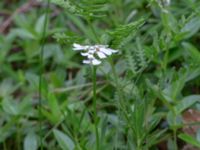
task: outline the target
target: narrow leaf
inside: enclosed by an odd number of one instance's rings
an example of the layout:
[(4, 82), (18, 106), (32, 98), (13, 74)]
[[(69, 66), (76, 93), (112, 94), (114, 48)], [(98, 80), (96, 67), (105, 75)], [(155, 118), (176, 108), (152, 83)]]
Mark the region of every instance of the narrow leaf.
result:
[(178, 137), (184, 141), (190, 144), (192, 144), (192, 145), (197, 147), (200, 148), (200, 142), (199, 142), (194, 138), (191, 136), (187, 134), (180, 134)]

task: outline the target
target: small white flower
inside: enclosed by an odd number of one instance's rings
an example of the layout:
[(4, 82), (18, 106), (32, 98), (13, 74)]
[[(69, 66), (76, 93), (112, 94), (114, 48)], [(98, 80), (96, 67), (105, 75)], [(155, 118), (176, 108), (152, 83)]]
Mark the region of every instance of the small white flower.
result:
[(98, 52), (97, 53), (98, 57), (102, 59), (106, 58), (106, 55), (100, 51)]
[(94, 59), (83, 60), (83, 63), (86, 64), (98, 65), (101, 64), (101, 61), (94, 58)]
[(75, 43), (73, 44), (73, 48), (76, 52), (76, 50), (85, 50), (89, 48), (89, 46), (85, 45), (87, 46), (83, 46)]
[(108, 49), (108, 45), (96, 45), (92, 46), (86, 45), (85, 46), (78, 44), (74, 43), (73, 45), (73, 49), (76, 51), (84, 51), (80, 53), (82, 54), (80, 55), (87, 57), (87, 60), (84, 60), (83, 63), (88, 64), (97, 65), (101, 64), (101, 61), (97, 59), (102, 59), (106, 58), (114, 53), (116, 53), (119, 51), (109, 48)]

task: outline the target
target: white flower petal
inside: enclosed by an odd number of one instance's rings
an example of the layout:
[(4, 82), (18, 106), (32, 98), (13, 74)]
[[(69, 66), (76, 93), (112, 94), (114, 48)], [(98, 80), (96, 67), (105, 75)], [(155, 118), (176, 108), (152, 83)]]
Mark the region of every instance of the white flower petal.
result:
[(73, 45), (73, 49), (76, 50), (84, 50), (86, 48), (84, 46), (74, 43)]
[(108, 48), (108, 45), (96, 45), (95, 48)]
[(101, 61), (100, 61), (96, 59), (91, 59), (89, 60), (83, 60), (83, 63), (86, 64), (97, 65), (101, 64)]
[(87, 59), (95, 59), (95, 57), (91, 54), (90, 53), (87, 57), (89, 58)]
[(109, 49), (112, 53), (117, 53), (118, 51), (119, 50)]
[(107, 55), (111, 55), (113, 53), (107, 48), (100, 48), (99, 50), (105, 54)]
[(91, 64), (91, 60), (83, 60), (83, 63), (86, 64)]
[(96, 49), (90, 48), (89, 47), (88, 53), (93, 54), (96, 52)]
[(102, 58), (106, 58), (106, 56), (103, 52), (97, 51), (97, 56), (98, 54), (99, 58), (104, 59)]
[(97, 60), (98, 59), (93, 59), (92, 62), (93, 65), (97, 65), (101, 64), (101, 61)]
[(83, 53), (82, 51), (81, 55), (84, 56), (86, 56), (91, 55), (87, 52)]
[(108, 45), (91, 45), (93, 46), (87, 45), (83, 45), (85, 46), (78, 44), (74, 43), (73, 45), (73, 49), (76, 50), (84, 50), (84, 51), (80, 53), (82, 54), (81, 55), (88, 58), (85, 60), (83, 60), (83, 63), (86, 64), (97, 65), (101, 64), (101, 59), (103, 59), (110, 55), (114, 54), (112, 53), (117, 53), (118, 51), (119, 50), (115, 50), (108, 47)]
[(73, 50), (76, 50), (74, 51), (79, 50), (86, 50), (90, 47), (87, 45), (84, 46), (79, 44), (74, 43), (73, 46)]

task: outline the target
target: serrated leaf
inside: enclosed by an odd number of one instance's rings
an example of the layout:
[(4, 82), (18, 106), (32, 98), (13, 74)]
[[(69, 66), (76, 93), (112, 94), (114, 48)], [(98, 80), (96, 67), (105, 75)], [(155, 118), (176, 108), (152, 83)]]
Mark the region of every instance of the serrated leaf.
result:
[(77, 2), (72, 0), (51, 0), (51, 2), (62, 7), (67, 11), (70, 13), (81, 16), (88, 18), (101, 17), (103, 17), (102, 12), (105, 11), (104, 5), (100, 4), (92, 4), (90, 5), (85, 3), (81, 1)]
[(120, 48), (126, 44), (132, 39), (139, 28), (145, 23), (145, 19), (143, 18), (140, 19), (134, 22), (124, 25), (122, 25), (115, 29), (114, 31), (110, 32), (109, 32), (111, 36), (114, 39), (110, 42), (112, 42), (112, 47), (116, 48)]

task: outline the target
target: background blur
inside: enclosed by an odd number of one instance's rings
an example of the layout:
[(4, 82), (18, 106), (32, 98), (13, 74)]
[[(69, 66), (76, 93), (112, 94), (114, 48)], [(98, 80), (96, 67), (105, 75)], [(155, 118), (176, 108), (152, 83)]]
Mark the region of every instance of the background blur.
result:
[[(2, 0), (0, 4), (0, 150), (36, 150), (42, 147), (46, 150), (95, 150), (94, 124), (91, 105), (92, 93), (91, 72), (90, 67), (81, 63), (83, 58), (77, 53), (72, 50), (72, 43), (89, 44), (107, 44), (111, 47), (121, 52), (113, 57), (114, 66), (124, 98), (123, 105), (126, 110), (122, 110), (117, 103), (119, 96), (116, 90), (117, 85), (112, 74), (112, 69), (107, 60), (97, 69), (97, 92), (100, 139), (102, 150), (141, 150), (145, 149), (152, 150), (178, 149), (187, 150), (200, 149), (200, 131), (199, 127), (200, 115), (200, 40), (200, 0), (73, 0), (52, 0), (48, 6), (47, 1), (27, 0)], [(39, 79), (42, 79), (41, 86), (41, 95), (39, 95)], [(43, 56), (41, 61), (41, 50), (43, 50)]]

